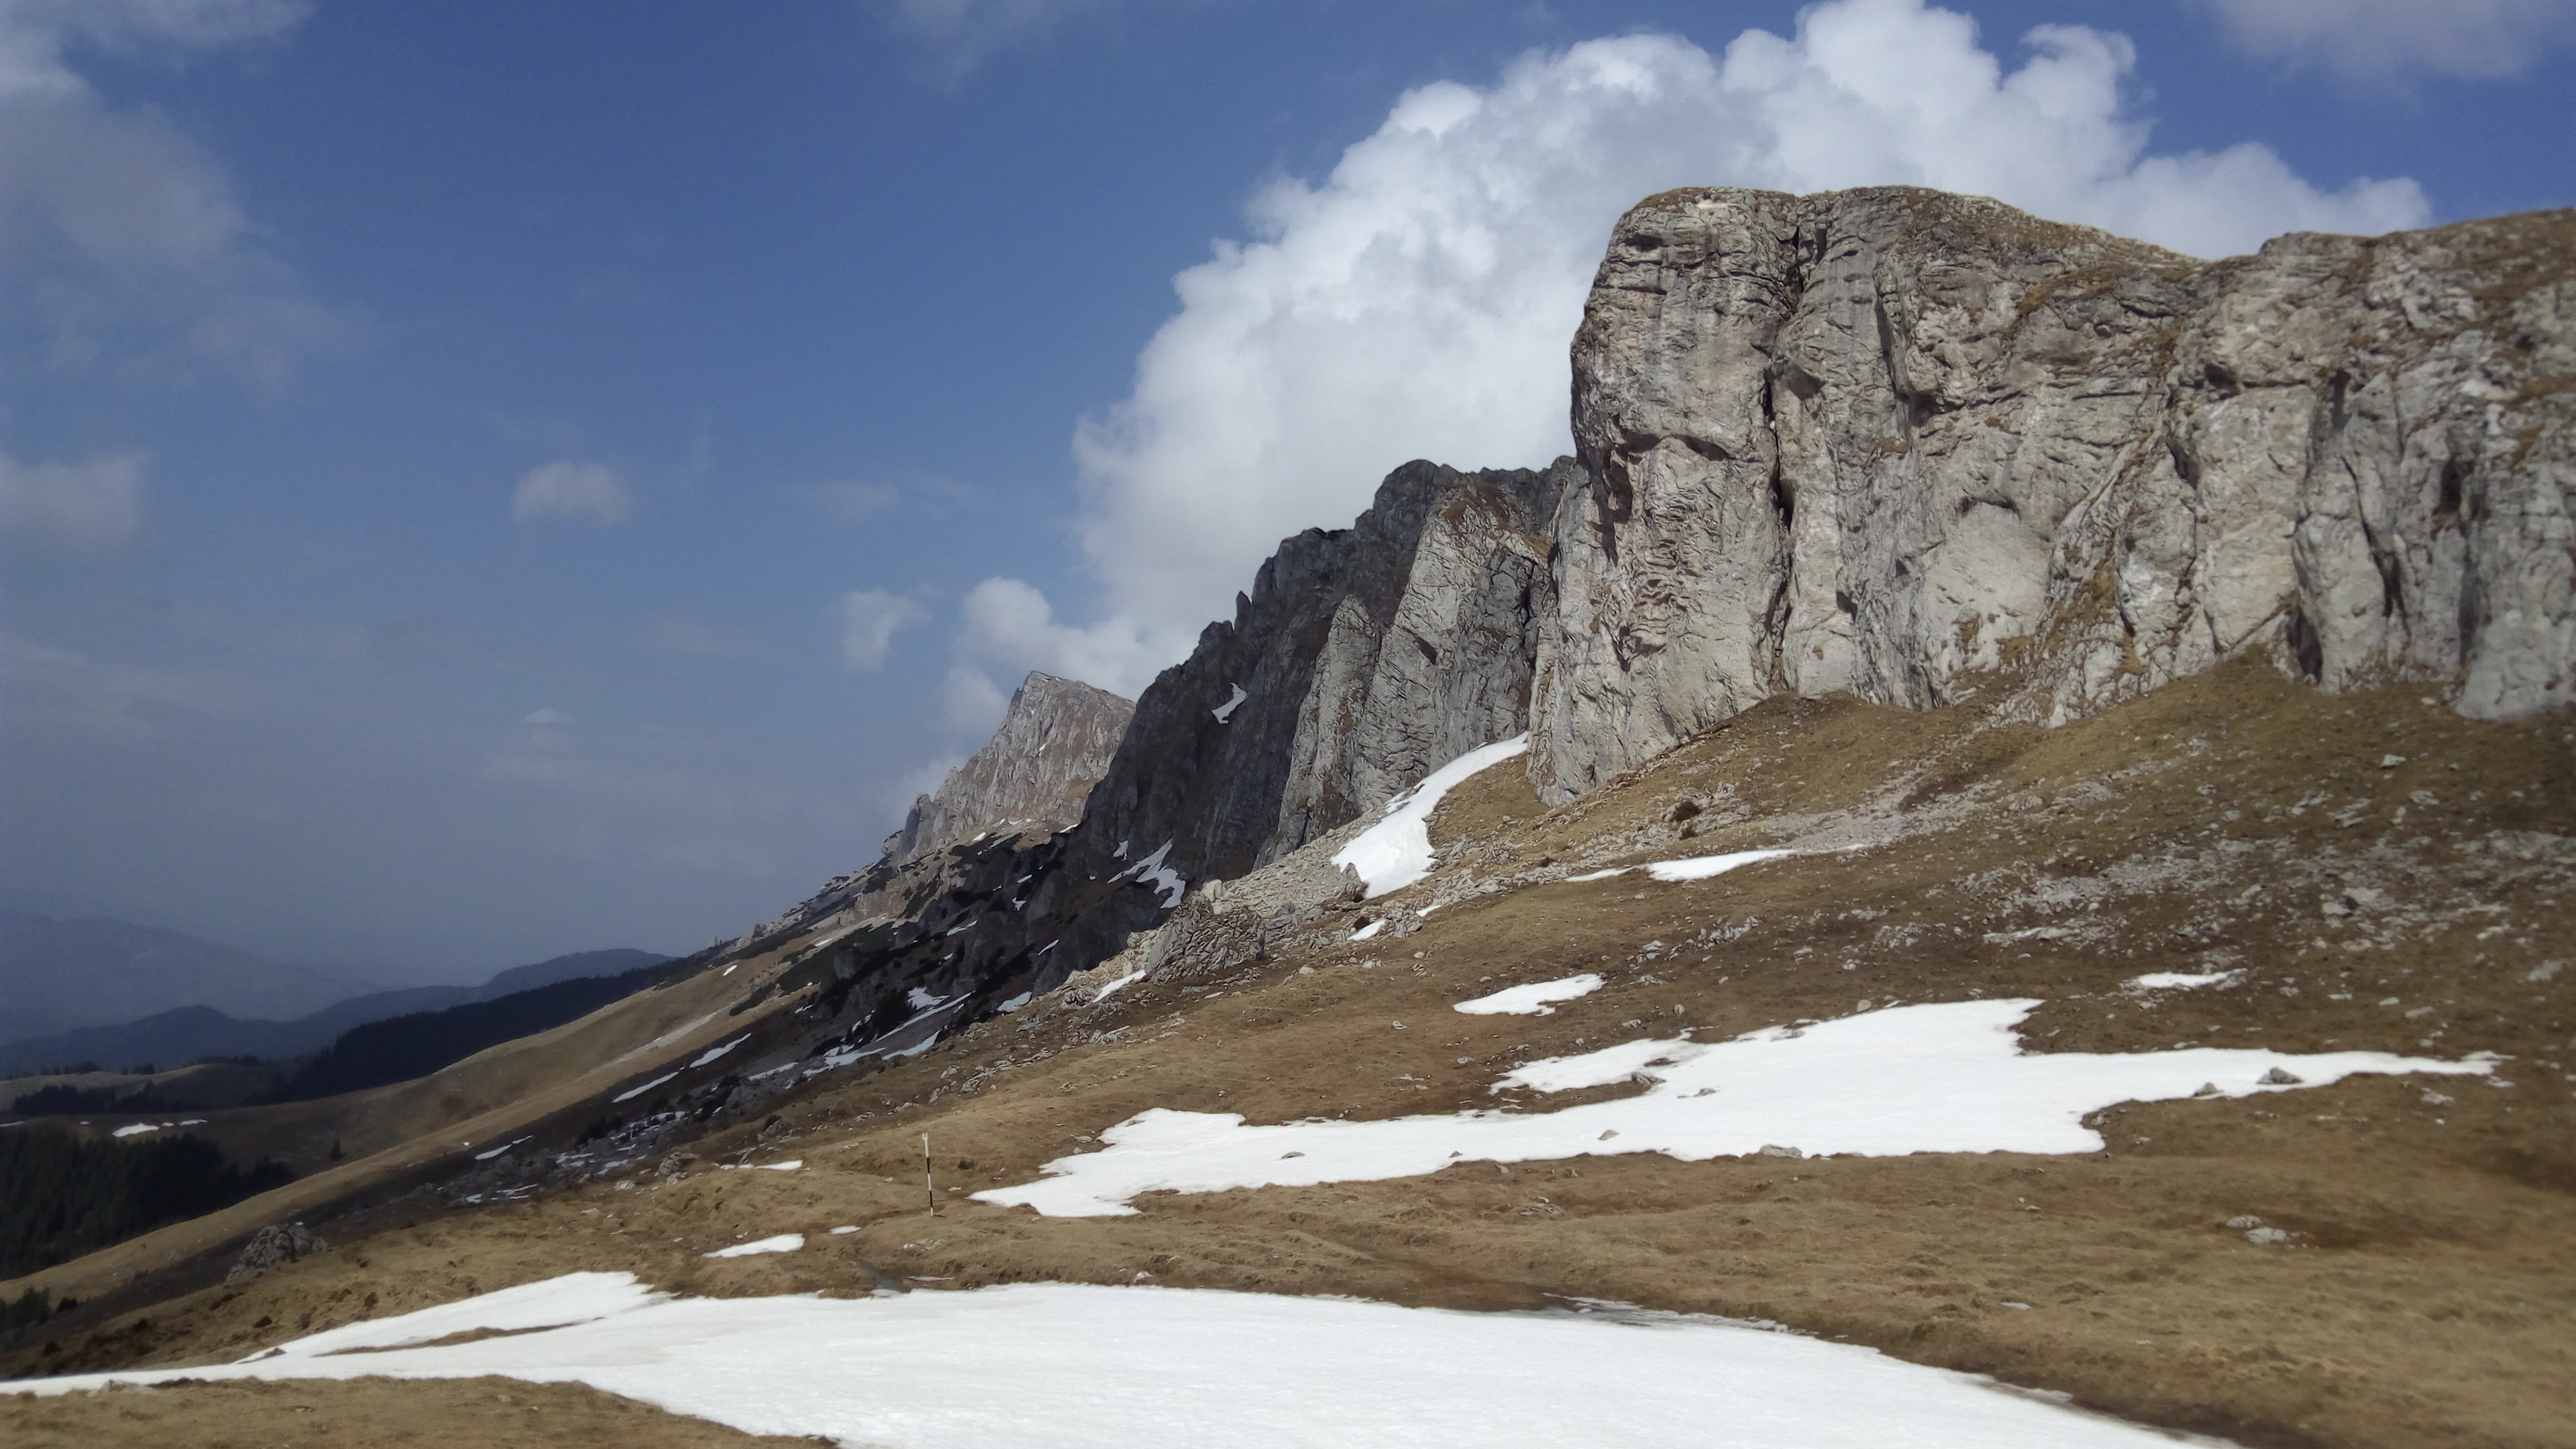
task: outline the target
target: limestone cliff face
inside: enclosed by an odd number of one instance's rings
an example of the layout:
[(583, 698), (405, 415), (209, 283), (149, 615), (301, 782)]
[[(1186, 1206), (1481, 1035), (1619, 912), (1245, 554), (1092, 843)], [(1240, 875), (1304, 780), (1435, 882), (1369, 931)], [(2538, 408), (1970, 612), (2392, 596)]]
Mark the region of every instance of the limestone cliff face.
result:
[(1238, 876), (1340, 826), (1460, 753), (1524, 729), (1538, 630), (1549, 613), (1545, 531), (1563, 493), (1580, 479), (1569, 463), (1550, 470), (1465, 473), (1419, 461), (1395, 470), (1350, 530), (1311, 530), (1282, 542), (1230, 620), (1209, 625), (1189, 659), (1161, 675), (1140, 699), (1134, 723), (1087, 808), (1075, 855), (1106, 876), (1170, 844), (1161, 865), (1188, 882)]
[(1539, 639), (1531, 776), (1548, 799), (1566, 799), (1779, 689), (1932, 707), (1972, 687), (2010, 689), (2027, 717), (2055, 721), (2094, 711), (2248, 648), (2270, 649), (2330, 690), (2405, 679), (2435, 685), (2470, 716), (2510, 718), (2576, 701), (2576, 213), (2542, 213), (2380, 238), (2285, 236), (2254, 256), (2207, 264), (1978, 199), (1886, 187), (1804, 198), (1721, 188), (1664, 193), (1637, 206), (1616, 227), (1574, 345), (1574, 430), (1586, 477), (1552, 523), (1555, 613)]
[(1015, 693), (993, 738), (963, 765), (949, 772), (936, 792), (916, 798), (902, 828), (886, 839), (883, 849), (889, 863), (899, 865), (934, 849), (992, 830), (1062, 829), (1078, 822), (1087, 793), (1106, 769), (1136, 707), (1131, 701), (1084, 683), (1032, 671)]

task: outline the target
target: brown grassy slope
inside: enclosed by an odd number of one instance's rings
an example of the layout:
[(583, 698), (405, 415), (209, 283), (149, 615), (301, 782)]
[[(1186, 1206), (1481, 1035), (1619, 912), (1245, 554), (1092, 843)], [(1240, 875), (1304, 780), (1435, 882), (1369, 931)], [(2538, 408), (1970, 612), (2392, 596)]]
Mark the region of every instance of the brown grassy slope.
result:
[[(623, 1268), (685, 1292), (865, 1291), (884, 1273), (926, 1289), (1041, 1278), (1323, 1292), (1500, 1308), (1571, 1294), (1761, 1318), (2055, 1391), (2130, 1417), (2277, 1445), (2576, 1444), (2567, 1380), (2576, 1333), (2576, 1156), (2570, 1066), (2576, 871), (2576, 720), (2468, 723), (2405, 692), (2327, 698), (2239, 664), (2062, 730), (1990, 729), (1970, 707), (1923, 714), (1836, 701), (1770, 703), (1567, 808), (1544, 813), (1512, 771), (1488, 772), (1452, 796), (1434, 823), (1444, 868), (1398, 900), (1454, 899), (1409, 937), (1347, 942), (1357, 911), (1327, 918), (1255, 963), (1139, 984), (1092, 1008), (1080, 986), (889, 1071), (797, 1098), (767, 1142), (739, 1133), (695, 1150), (805, 1160), (797, 1174), (689, 1169), (385, 1234), (227, 1292), (206, 1292), (43, 1357), (56, 1366), (226, 1358), (298, 1333), (580, 1268)], [(1513, 1166), (1467, 1162), (1422, 1179), (1139, 1199), (1137, 1217), (1063, 1220), (965, 1202), (962, 1192), (1018, 1181), (1144, 1107), (1373, 1118), (1488, 1104), (1487, 1086), (1510, 1062), (1695, 1026), (1703, 1039), (1865, 1008), (1982, 995), (2037, 995), (2028, 1048), (2139, 1051), (2190, 1043), (2507, 1056), (2497, 1084), (2379, 1077), (2261, 1099), (2117, 1106), (2096, 1117), (2108, 1151), (2078, 1158), (2000, 1154), (1682, 1163), (1651, 1154)], [(1607, 863), (1789, 842), (1818, 852), (1685, 885), (1547, 879)], [(1545, 1018), (1463, 1017), (1450, 1002), (1584, 969), (1611, 984)], [(862, 1229), (789, 1256), (710, 1262), (697, 1255), (731, 1240), (845, 1223)], [(2234, 986), (2142, 997), (2120, 986), (2143, 971), (2238, 969)], [(2306, 1236), (2265, 1247), (2220, 1224), (2249, 1212)], [(936, 1149), (941, 1215), (923, 1214), (919, 1133)]]
[(353, 1449), (400, 1445), (412, 1449), (742, 1449), (758, 1446), (811, 1445), (811, 1440), (754, 1436), (579, 1385), (483, 1378), (423, 1383), (376, 1379), (285, 1382), (184, 1382), (151, 1388), (44, 1398), (0, 1395), (0, 1422), (15, 1449), (261, 1449), (308, 1445)]

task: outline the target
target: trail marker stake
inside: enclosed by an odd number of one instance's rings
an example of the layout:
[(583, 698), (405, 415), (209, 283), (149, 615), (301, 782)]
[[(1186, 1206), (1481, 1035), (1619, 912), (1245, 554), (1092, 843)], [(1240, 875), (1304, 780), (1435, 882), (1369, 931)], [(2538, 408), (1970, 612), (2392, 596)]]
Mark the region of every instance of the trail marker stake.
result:
[(932, 1164), (929, 1143), (929, 1136), (926, 1132), (922, 1134), (922, 1148), (924, 1156), (925, 1184), (929, 1215), (936, 1217), (936, 1200), (935, 1185), (932, 1178)]

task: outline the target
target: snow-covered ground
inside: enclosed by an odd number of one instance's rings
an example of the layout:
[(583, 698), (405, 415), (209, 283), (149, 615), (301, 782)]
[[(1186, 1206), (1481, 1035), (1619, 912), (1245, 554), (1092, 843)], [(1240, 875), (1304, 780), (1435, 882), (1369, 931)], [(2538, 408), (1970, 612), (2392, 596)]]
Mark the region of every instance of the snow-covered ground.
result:
[(1657, 881), (1671, 883), (1707, 879), (1743, 866), (1788, 856), (1794, 853), (1784, 849), (1762, 849), (1652, 863), (1646, 867), (1650, 877)]
[(1453, 1005), (1455, 1011), (1467, 1014), (1500, 1014), (1553, 1015), (1553, 1003), (1576, 999), (1600, 988), (1606, 982), (1598, 973), (1585, 973), (1573, 977), (1509, 988)]
[(701, 1256), (718, 1259), (801, 1251), (805, 1244), (804, 1235), (791, 1233), (751, 1241), (706, 1253)]
[[(574, 1381), (758, 1434), (826, 1436), (843, 1444), (958, 1449), (1003, 1445), (1082, 1449), (1181, 1443), (1207, 1449), (1368, 1444), (1412, 1449), (1724, 1444), (1779, 1449), (2170, 1449), (2174, 1436), (2091, 1415), (1972, 1376), (1905, 1363), (1868, 1350), (1720, 1320), (1622, 1310), (1479, 1314), (1333, 1299), (1150, 1288), (1044, 1284), (846, 1300), (797, 1297), (675, 1299), (640, 1287), (628, 1274), (582, 1273), (315, 1335), (233, 1366), (148, 1370), (9, 1384), (44, 1394), (174, 1378), (444, 1378), (496, 1374), (534, 1382)], [(478, 1328), (512, 1335), (434, 1347), (418, 1346)]]
[(1512, 1162), (1657, 1151), (1685, 1160), (1753, 1154), (1775, 1144), (1815, 1154), (1901, 1155), (1914, 1152), (2078, 1153), (2103, 1148), (2082, 1117), (2114, 1103), (2252, 1094), (2326, 1084), (2357, 1073), (2489, 1074), (2492, 1060), (2444, 1061), (2371, 1052), (2294, 1054), (2257, 1049), (2194, 1048), (2141, 1054), (2021, 1053), (2015, 1028), (2041, 1002), (2024, 999), (1941, 1003), (1892, 1008), (1802, 1027), (1773, 1028), (1721, 1043), (1641, 1039), (1580, 1055), (1529, 1062), (1494, 1085), (1550, 1092), (1641, 1078), (1649, 1085), (1635, 1096), (1543, 1113), (1480, 1111), (1365, 1122), (1311, 1120), (1255, 1127), (1238, 1115), (1150, 1109), (1100, 1133), (1104, 1149), (1055, 1159), (1037, 1182), (974, 1193), (981, 1200), (1062, 1216), (1127, 1214), (1136, 1194), (1157, 1190), (1195, 1192), (1415, 1176), (1458, 1160)]
[(1524, 734), (1473, 750), (1433, 772), (1412, 790), (1391, 800), (1381, 819), (1353, 839), (1332, 857), (1332, 864), (1351, 867), (1364, 881), (1368, 897), (1380, 896), (1424, 879), (1435, 864), (1427, 833), (1428, 818), (1448, 791), (1475, 774), (1526, 752), (1528, 736)]

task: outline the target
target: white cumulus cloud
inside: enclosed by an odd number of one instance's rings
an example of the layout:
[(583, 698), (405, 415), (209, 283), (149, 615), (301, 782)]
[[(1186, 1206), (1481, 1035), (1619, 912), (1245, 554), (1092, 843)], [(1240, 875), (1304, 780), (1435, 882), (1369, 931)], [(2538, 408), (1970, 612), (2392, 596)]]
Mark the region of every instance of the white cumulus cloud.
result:
[(1345, 526), (1391, 467), (1418, 456), (1461, 466), (1539, 466), (1569, 447), (1567, 346), (1612, 222), (1640, 197), (1677, 185), (1728, 184), (1800, 192), (1899, 182), (1994, 196), (2047, 217), (2091, 224), (2203, 256), (2242, 252), (2287, 229), (2382, 232), (2425, 223), (2430, 209), (2414, 182), (2360, 180), (2325, 188), (2301, 178), (2263, 144), (2160, 156), (2129, 103), (2134, 50), (2122, 35), (2068, 25), (2029, 31), (2011, 67), (1982, 46), (1970, 18), (1911, 0), (1828, 0), (1801, 13), (1794, 36), (1749, 29), (1716, 55), (1673, 35), (1631, 35), (1523, 57), (1486, 86), (1439, 82), (1403, 94), (1376, 133), (1350, 146), (1326, 178), (1276, 178), (1248, 208), (1252, 240), (1221, 242), (1212, 258), (1175, 278), (1180, 307), (1142, 351), (1129, 397), (1078, 428), (1074, 445), (1086, 495), (1080, 542), (1107, 599), (1099, 624), (1060, 625), (1027, 585), (986, 584), (994, 618), (965, 632), (970, 643), (1038, 618), (1077, 676), (1114, 688), (1141, 678), (1128, 657), (1073, 649), (1073, 641), (1126, 641), (1151, 662), (1178, 658), (1283, 536), (1309, 526)]
[(117, 543), (133, 538), (144, 521), (144, 463), (140, 454), (122, 453), (96, 456), (78, 463), (26, 464), (0, 453), (0, 529), (75, 544)]
[(629, 509), (629, 494), (617, 471), (598, 463), (562, 460), (532, 467), (517, 484), (512, 501), (513, 517), (519, 521), (558, 520), (605, 526), (624, 522)]
[(2352, 75), (2393, 75), (2421, 72), (2473, 78), (2501, 77), (2522, 72), (2545, 50), (2576, 40), (2576, 0), (2306, 0), (2198, 0), (2202, 7), (2216, 12), (2235, 43), (2257, 55), (2325, 66)]
[(853, 670), (869, 674), (884, 668), (896, 636), (905, 629), (926, 621), (929, 613), (916, 599), (882, 590), (870, 589), (847, 592), (835, 605), (834, 614), (840, 629), (840, 645), (843, 662)]

